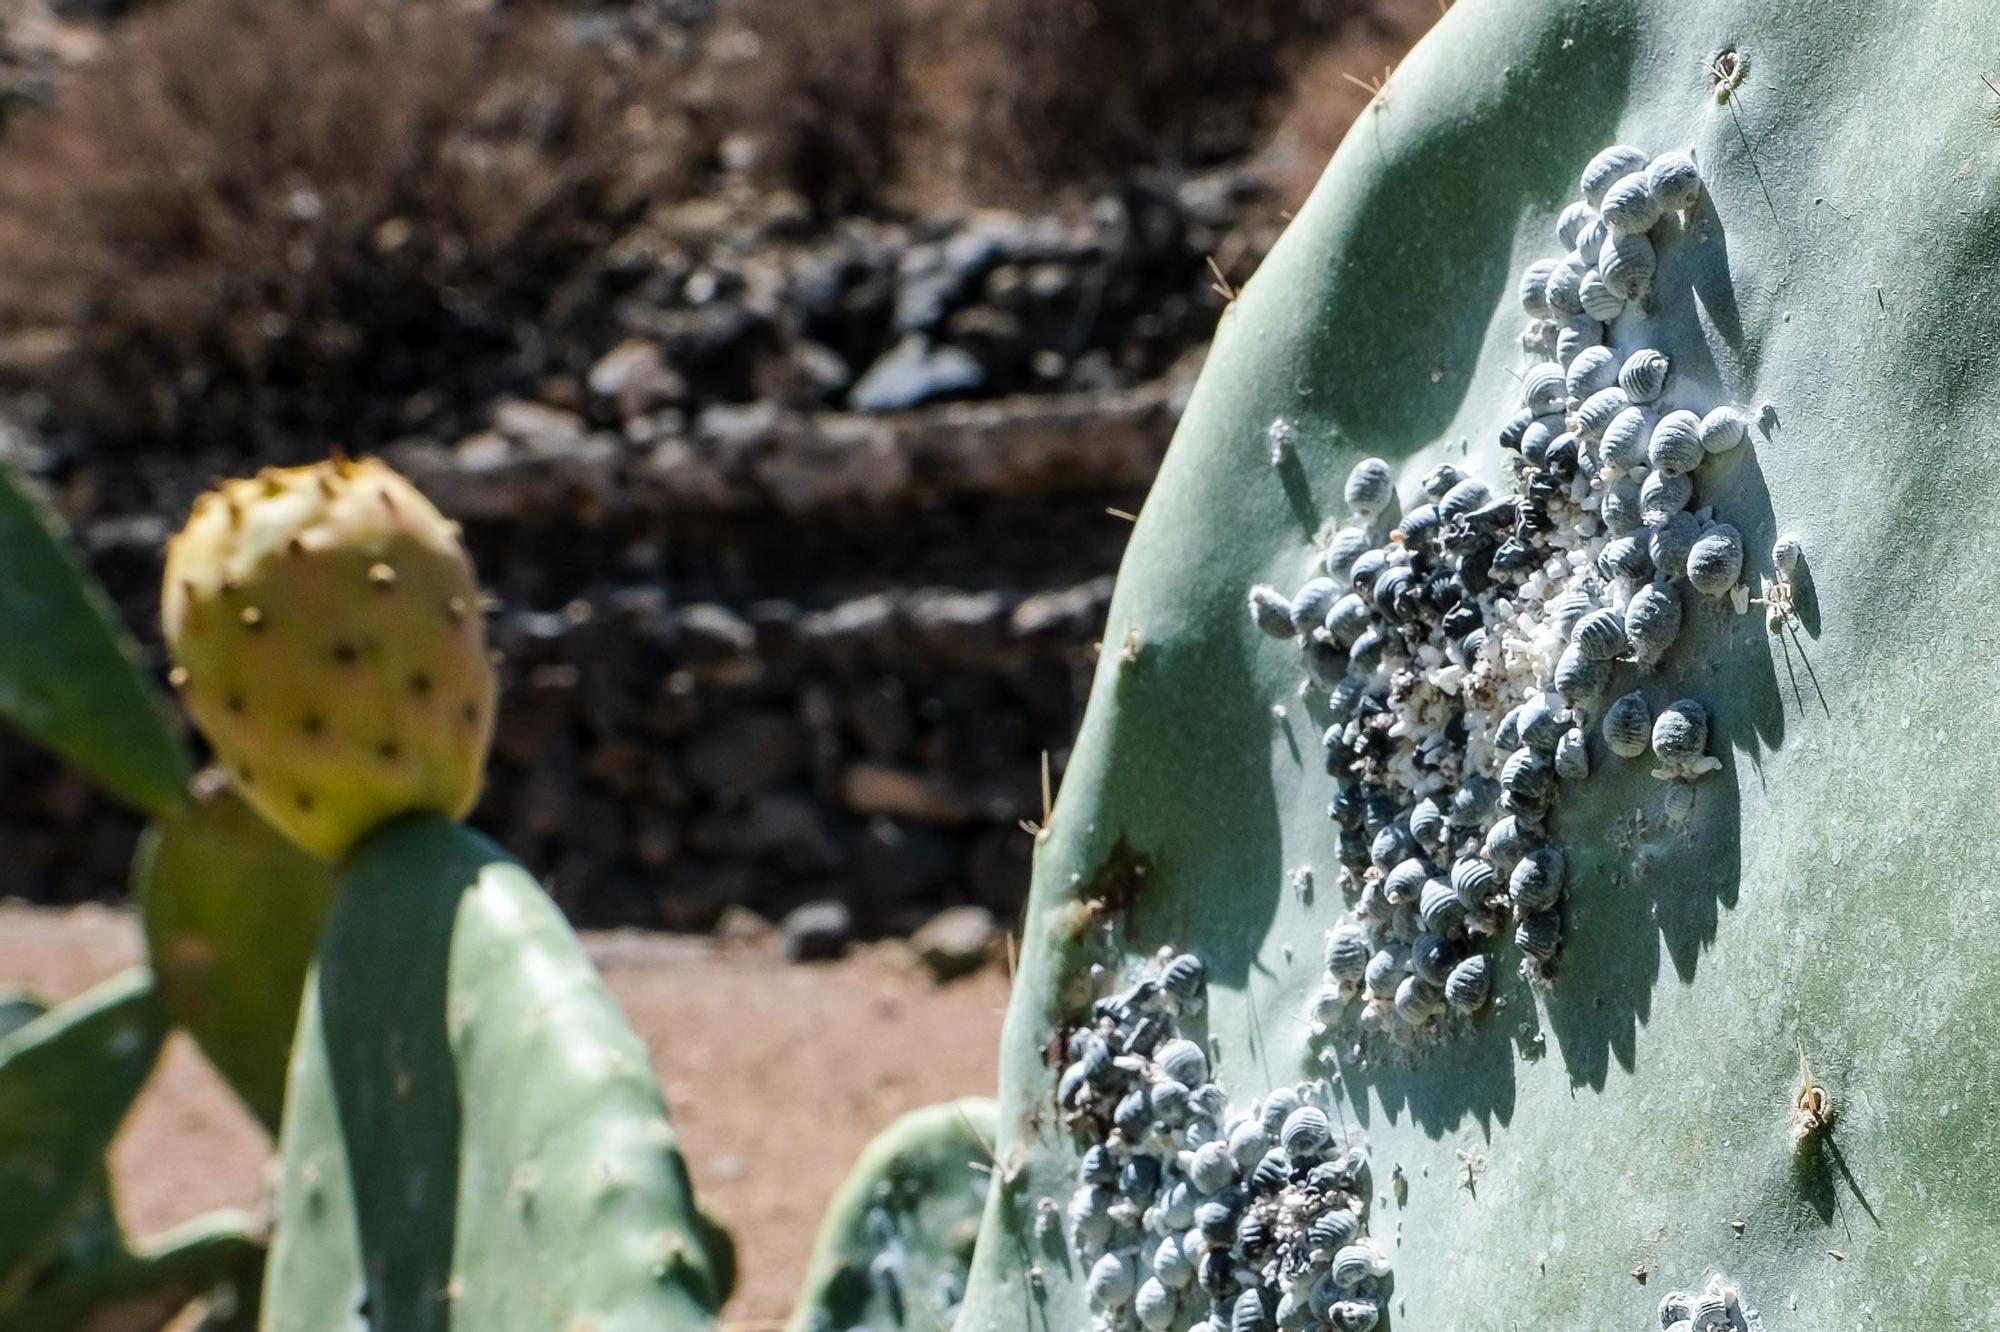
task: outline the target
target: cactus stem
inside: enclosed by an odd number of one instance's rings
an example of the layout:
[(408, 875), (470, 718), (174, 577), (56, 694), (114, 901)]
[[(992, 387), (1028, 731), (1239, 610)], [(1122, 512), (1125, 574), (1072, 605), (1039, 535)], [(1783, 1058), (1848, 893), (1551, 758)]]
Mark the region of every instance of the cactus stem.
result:
[(385, 762), (394, 762), (400, 757), (401, 747), (394, 739), (381, 741), (376, 747), (378, 756)]
[(445, 612), (448, 619), (453, 622), (462, 622), (467, 614), (467, 605), (464, 597), (454, 596), (448, 599), (445, 606)]
[(303, 812), (309, 812), (314, 806), (314, 797), (310, 792), (301, 790), (295, 794), (294, 802), (299, 810)]
[(324, 733), (325, 725), (325, 720), (323, 716), (317, 713), (308, 713), (302, 718), (301, 727), (305, 734), (310, 737), (317, 737)]
[(342, 664), (354, 664), (358, 659), (358, 650), (353, 644), (343, 641), (338, 641), (331, 647), (331, 655), (336, 662)]
[(407, 681), (410, 692), (420, 697), (428, 695), (432, 687), (432, 680), (428, 673), (417, 671), (410, 674)]
[(232, 690), (225, 697), (225, 707), (232, 713), (241, 714), (245, 709), (246, 704), (243, 694), (239, 691)]

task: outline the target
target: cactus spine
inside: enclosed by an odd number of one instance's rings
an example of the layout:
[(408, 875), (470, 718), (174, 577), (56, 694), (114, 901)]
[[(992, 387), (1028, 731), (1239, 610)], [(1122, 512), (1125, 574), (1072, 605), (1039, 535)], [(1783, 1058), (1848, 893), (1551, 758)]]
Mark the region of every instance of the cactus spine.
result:
[(477, 588), (457, 531), (410, 483), (379, 462), (364, 460), (265, 472), (253, 479), (230, 481), (199, 499), (187, 524), (168, 546), (162, 618), (183, 699), (241, 792), (276, 827), (316, 856), (337, 861), (367, 831), (399, 813), (424, 809), (459, 818), (475, 802), (493, 719), (496, 685), (485, 649)]

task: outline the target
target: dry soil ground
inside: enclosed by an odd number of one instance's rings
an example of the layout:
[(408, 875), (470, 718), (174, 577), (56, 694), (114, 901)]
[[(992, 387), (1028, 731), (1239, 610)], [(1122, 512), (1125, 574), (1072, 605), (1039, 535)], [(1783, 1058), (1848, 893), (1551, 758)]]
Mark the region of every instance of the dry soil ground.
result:
[[(724, 1320), (744, 1332), (771, 1325), (789, 1312), (824, 1206), (868, 1137), (900, 1112), (942, 1100), (992, 1091), (1006, 980), (994, 969), (939, 987), (896, 945), (884, 944), (827, 964), (787, 965), (773, 940), (741, 944), (629, 934), (592, 934), (585, 942), (654, 1059), (701, 1197), (735, 1231), (742, 1277)], [(114, 1147), (114, 1173), (127, 1225), (142, 1235), (218, 1205), (256, 1206), (271, 1148), (264, 1135), (185, 1038), (177, 1036)], [(98, 907), (66, 911), (0, 905), (0, 987), (22, 984), (52, 999), (72, 994), (140, 958), (141, 944), (127, 915)]]

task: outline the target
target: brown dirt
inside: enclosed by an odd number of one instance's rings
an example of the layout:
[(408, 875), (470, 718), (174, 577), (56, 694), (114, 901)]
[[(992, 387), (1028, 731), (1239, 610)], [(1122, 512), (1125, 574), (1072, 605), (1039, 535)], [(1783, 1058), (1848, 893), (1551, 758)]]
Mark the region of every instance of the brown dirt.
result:
[[(785, 963), (773, 939), (737, 944), (628, 933), (595, 933), (584, 941), (662, 1073), (666, 1097), (703, 1202), (729, 1224), (737, 1239), (741, 1277), (724, 1324), (767, 1324), (787, 1316), (825, 1206), (867, 1139), (899, 1113), (937, 1101), (992, 1092), (1007, 979), (993, 968), (945, 986), (935, 985), (897, 944), (862, 949), (839, 962), (799, 966)], [(257, 1207), (271, 1144), (186, 1038), (177, 1035), (112, 1151), (123, 1217), (136, 1233), (148, 1233), (217, 1206)], [(64, 911), (0, 905), (0, 986), (24, 985), (51, 999), (71, 995), (139, 959), (142, 945), (128, 915), (99, 907)]]

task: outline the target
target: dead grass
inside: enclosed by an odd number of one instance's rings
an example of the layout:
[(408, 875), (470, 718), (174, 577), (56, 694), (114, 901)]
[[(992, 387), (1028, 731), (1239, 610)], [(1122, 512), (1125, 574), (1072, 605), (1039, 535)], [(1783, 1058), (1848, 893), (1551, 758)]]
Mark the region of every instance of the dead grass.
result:
[(341, 433), (356, 384), (393, 395), (466, 373), (465, 359), (509, 351), (521, 322), (539, 318), (569, 271), (606, 241), (646, 195), (682, 168), (681, 146), (644, 77), (564, 38), (554, 19), (531, 14), (485, 17), (437, 0), (392, 6), (364, 0), (180, 0), (130, 19), (106, 54), (74, 78), (51, 111), (21, 119), (0, 150), (0, 331), (5, 367), (45, 387), (68, 416), (111, 439), (259, 427), (315, 437)]

